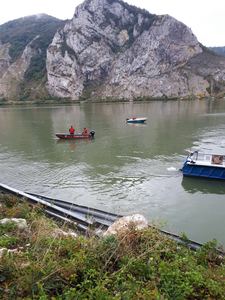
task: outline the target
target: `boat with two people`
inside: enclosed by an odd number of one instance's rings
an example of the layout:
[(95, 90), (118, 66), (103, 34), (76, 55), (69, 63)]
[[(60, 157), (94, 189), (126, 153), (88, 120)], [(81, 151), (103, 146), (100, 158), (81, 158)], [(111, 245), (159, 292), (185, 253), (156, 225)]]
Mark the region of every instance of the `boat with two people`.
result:
[(69, 134), (65, 133), (56, 133), (56, 137), (59, 137), (57, 138), (66, 140), (83, 139), (93, 139), (95, 135), (95, 131), (93, 130), (89, 131), (88, 128), (84, 128), (82, 132), (76, 133), (75, 134), (75, 130), (71, 124), (71, 126), (69, 130)]
[(187, 157), (181, 170), (182, 171), (184, 176), (188, 176), (205, 178), (210, 179), (220, 179), (225, 180), (225, 155), (216, 154), (212, 154), (202, 153), (198, 151), (196, 151), (189, 153)]
[(126, 121), (128, 123), (137, 123), (142, 124), (146, 122), (147, 118), (145, 117), (138, 117), (140, 118), (136, 117), (131, 117), (133, 118), (127, 118)]

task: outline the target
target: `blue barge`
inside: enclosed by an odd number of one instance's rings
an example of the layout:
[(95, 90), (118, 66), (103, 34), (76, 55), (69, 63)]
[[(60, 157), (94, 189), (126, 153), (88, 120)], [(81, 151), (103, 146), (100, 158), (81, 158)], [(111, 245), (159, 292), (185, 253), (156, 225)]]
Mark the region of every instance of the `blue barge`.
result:
[(188, 155), (181, 170), (182, 170), (184, 176), (198, 177), (210, 179), (214, 179), (225, 180), (225, 155), (199, 153), (198, 151), (194, 151)]

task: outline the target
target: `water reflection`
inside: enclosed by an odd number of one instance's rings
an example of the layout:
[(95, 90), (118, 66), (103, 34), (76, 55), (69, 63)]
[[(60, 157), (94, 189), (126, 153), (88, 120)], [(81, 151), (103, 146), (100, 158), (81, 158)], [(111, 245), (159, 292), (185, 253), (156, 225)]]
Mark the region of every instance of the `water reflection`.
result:
[(66, 144), (64, 145), (69, 144), (77, 145), (82, 144), (89, 144), (94, 142), (94, 139), (57, 139), (56, 142), (58, 144)]
[(133, 127), (144, 127), (148, 125), (145, 123), (127, 123), (128, 126)]
[(181, 183), (185, 191), (192, 194), (198, 193), (207, 194), (225, 194), (225, 186), (224, 181), (203, 179), (201, 178), (183, 177), (183, 179)]

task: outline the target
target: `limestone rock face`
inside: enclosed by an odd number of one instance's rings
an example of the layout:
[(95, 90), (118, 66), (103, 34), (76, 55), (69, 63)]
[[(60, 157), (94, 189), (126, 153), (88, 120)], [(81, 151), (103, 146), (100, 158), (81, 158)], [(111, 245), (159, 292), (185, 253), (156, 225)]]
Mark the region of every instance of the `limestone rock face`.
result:
[(8, 68), (10, 64), (9, 48), (9, 44), (7, 44), (1, 45), (0, 43), (0, 77), (2, 77), (4, 73), (5, 73)]
[(212, 73), (217, 75), (212, 77), (215, 82), (220, 82), (220, 89), (224, 90), (223, 83), (225, 65), (225, 59), (221, 58), (220, 66), (213, 65), (201, 74), (201, 66), (204, 62), (200, 60), (197, 70), (194, 63), (188, 66), (189, 60), (207, 51), (199, 43), (189, 28), (182, 23), (167, 15), (157, 16), (127, 4), (120, 0), (87, 0), (76, 8), (73, 19), (67, 22), (63, 29), (58, 31), (47, 51), (47, 65), (48, 87), (50, 94), (59, 97), (66, 97), (76, 100), (82, 96), (86, 98), (106, 98), (111, 97), (121, 99), (134, 99), (140, 97), (164, 98), (197, 96), (202, 97), (209, 95), (211, 81), (207, 77)]
[(214, 96), (225, 96), (225, 57), (220, 56), (201, 45), (188, 27), (168, 15), (157, 16), (146, 11), (127, 4), (121, 0), (86, 0), (77, 7), (72, 20), (62, 21), (46, 15), (33, 16), (22, 18), (0, 25), (0, 100), (29, 100), (48, 99), (54, 97), (76, 100), (93, 99), (128, 99), (159, 98), (163, 99)]
[(20, 85), (23, 80), (24, 75), (30, 64), (31, 59), (37, 52), (31, 47), (32, 41), (25, 48), (21, 56), (13, 63), (11, 63), (11, 58), (9, 55), (9, 50), (10, 44), (5, 44), (1, 47), (0, 45), (0, 98), (15, 98), (18, 94), (20, 89)]

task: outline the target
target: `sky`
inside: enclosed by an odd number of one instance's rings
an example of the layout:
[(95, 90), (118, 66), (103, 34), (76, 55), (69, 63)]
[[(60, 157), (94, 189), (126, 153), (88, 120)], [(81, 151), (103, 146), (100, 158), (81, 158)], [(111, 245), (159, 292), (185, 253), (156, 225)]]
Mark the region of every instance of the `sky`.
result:
[[(206, 0), (146, 0), (126, 0), (127, 3), (147, 10), (153, 14), (168, 14), (187, 25), (192, 31), (203, 45), (208, 46), (225, 46), (225, 0), (216, 0), (212, 1)], [(22, 17), (30, 15), (44, 13), (62, 19), (72, 19), (76, 6), (83, 2), (83, 0), (6, 0), (2, 0), (0, 19), (0, 24)]]

